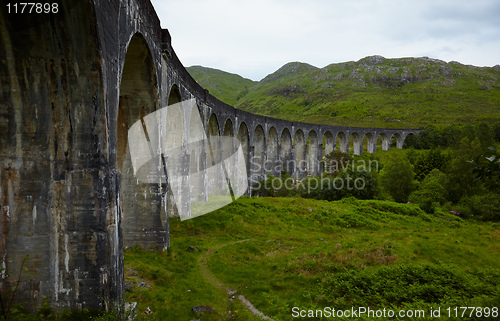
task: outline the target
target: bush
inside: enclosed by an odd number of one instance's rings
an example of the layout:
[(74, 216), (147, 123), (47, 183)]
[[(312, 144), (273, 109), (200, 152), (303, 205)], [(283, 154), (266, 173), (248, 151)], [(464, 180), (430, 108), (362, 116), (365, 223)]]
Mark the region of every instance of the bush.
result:
[(500, 123), (495, 124), (493, 127), (484, 122), (477, 122), (475, 123), (469, 123), (463, 126), (451, 125), (437, 128), (430, 126), (426, 128), (418, 134), (408, 136), (405, 140), (403, 147), (406, 148), (412, 147), (416, 149), (422, 149), (445, 148), (449, 147), (456, 148), (461, 140), (465, 137), (472, 141), (477, 137), (481, 142), (483, 149), (493, 143), (493, 141), (500, 141)]
[(354, 197), (358, 199), (373, 199), (377, 193), (377, 182), (375, 176), (372, 172), (348, 169), (339, 173), (336, 177), (332, 176), (322, 177), (310, 177), (297, 184), (298, 190), (302, 198), (311, 198), (331, 201), (338, 200), (348, 197)]
[(475, 195), (463, 197), (460, 201), (457, 207), (457, 211), (461, 213), (461, 217), (466, 218), (473, 218), (488, 221), (500, 221), (500, 199), (498, 194), (491, 192), (481, 195)]
[(275, 177), (267, 173), (267, 178), (259, 181), (253, 186), (252, 195), (256, 196), (265, 197), (291, 197), (297, 195), (296, 182), (290, 175), (283, 171), (280, 177)]
[(483, 154), (479, 155), (473, 163), (474, 167), (473, 171), (476, 176), (475, 181), (479, 183), (483, 183), (489, 190), (494, 190), (498, 192), (500, 191), (500, 150), (498, 150), (494, 147), (490, 146), (487, 151)]
[(435, 207), (439, 204), (443, 204), (446, 200), (446, 189), (442, 186), (446, 175), (437, 169), (434, 169), (428, 174), (420, 186), (418, 190), (414, 191), (409, 197), (410, 202), (419, 204), (420, 208), (426, 212), (431, 214), (434, 213)]
[(407, 304), (419, 306), (423, 303), (438, 305), (449, 305), (458, 303), (469, 303), (476, 297), (485, 298), (497, 295), (497, 287), (495, 283), (498, 279), (498, 272), (491, 270), (480, 270), (468, 272), (457, 270), (454, 266), (438, 264), (407, 264), (394, 266), (384, 266), (376, 270), (359, 268), (352, 266), (341, 268), (330, 276), (324, 277), (318, 286), (319, 298), (339, 308), (349, 308), (353, 302), (360, 306), (399, 306)]
[(444, 185), (448, 193), (447, 199), (455, 203), (459, 201), (463, 196), (472, 195), (475, 187), (473, 183), (474, 177), (473, 171), (474, 165), (470, 161), (476, 158), (480, 151), (480, 144), (479, 139), (475, 138), (472, 142), (466, 137), (461, 140), (459, 147), (455, 152), (453, 160), (448, 165), (445, 185)]
[(414, 173), (411, 165), (408, 159), (405, 155), (393, 154), (389, 159), (381, 172), (380, 177), (381, 185), (393, 198), (397, 202), (407, 202), (410, 194), (415, 188), (413, 181), (414, 177)]
[(431, 149), (433, 150), (425, 151), (421, 152), (414, 164), (414, 168), (415, 176), (417, 180), (421, 181), (434, 169), (438, 169), (443, 172), (450, 158), (445, 155), (438, 149)]
[(352, 159), (349, 154), (342, 152), (338, 150), (334, 150), (323, 158), (322, 163), (323, 161), (324, 173), (336, 175), (344, 168), (348, 167)]

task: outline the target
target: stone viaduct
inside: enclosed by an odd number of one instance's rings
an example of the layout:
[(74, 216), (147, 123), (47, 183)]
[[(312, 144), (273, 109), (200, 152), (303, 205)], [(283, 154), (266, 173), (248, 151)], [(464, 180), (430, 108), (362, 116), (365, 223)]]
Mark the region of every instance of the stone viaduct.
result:
[[(212, 148), (218, 159), (224, 158), (226, 148), (210, 137), (223, 136), (237, 136), (241, 142), (248, 166), (251, 158), (262, 164), (286, 164), (284, 169), (298, 177), (318, 174), (320, 157), (336, 148), (348, 152), (350, 137), (354, 154), (361, 154), (363, 138), (368, 138), (367, 152), (376, 153), (376, 138), (382, 137), (382, 148), (388, 150), (391, 139), (395, 139), (400, 149), (407, 135), (419, 130), (364, 128), (319, 125), (281, 120), (252, 114), (236, 109), (219, 101), (198, 85), (187, 72), (173, 51), (169, 30), (163, 29), (150, 0), (59, 0), (57, 12), (34, 14), (9, 12), (3, 3), (0, 12), (0, 289), (5, 296), (15, 283), (25, 256), (30, 258), (25, 264), (29, 271), (23, 275), (16, 299), (36, 307), (46, 295), (54, 308), (108, 308), (110, 303), (120, 302), (123, 294), (123, 247), (136, 244), (164, 248), (169, 246), (169, 214), (172, 210), (166, 187), (137, 182), (132, 172), (127, 144), (127, 130), (134, 122), (162, 107), (188, 99), (195, 99)], [(279, 174), (275, 166), (267, 166), (251, 174), (262, 178), (266, 173)]]

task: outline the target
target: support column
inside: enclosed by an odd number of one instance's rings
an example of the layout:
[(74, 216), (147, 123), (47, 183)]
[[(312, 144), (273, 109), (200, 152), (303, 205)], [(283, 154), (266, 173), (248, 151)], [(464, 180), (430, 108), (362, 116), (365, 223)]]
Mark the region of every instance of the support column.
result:
[(358, 136), (357, 137), (353, 137), (353, 154), (356, 155), (361, 156), (362, 154), (362, 143), (361, 139), (358, 134)]
[(320, 151), (317, 156), (317, 163), (316, 174), (317, 176), (321, 176), (323, 172), (323, 161), (322, 163), (323, 155), (323, 145), (321, 142), (319, 145), (319, 151)]

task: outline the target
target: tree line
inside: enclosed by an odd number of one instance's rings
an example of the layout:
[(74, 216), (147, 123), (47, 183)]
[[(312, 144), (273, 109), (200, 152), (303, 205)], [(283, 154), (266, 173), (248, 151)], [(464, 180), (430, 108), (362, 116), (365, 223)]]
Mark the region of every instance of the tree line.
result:
[[(384, 158), (377, 154), (366, 154), (362, 156), (354, 156), (338, 151), (334, 151), (322, 158), (324, 173), (319, 177), (308, 177), (299, 181), (290, 188), (285, 188), (280, 182), (291, 179), (284, 171), (280, 177), (267, 176), (253, 191), (253, 195), (262, 196), (296, 196), (334, 201), (347, 197), (390, 200), (401, 203), (415, 203), (428, 213), (438, 213), (443, 212), (469, 219), (500, 221), (500, 123), (493, 125), (483, 122), (478, 122), (460, 126), (454, 125), (439, 127), (428, 127), (420, 133), (407, 137), (403, 150), (390, 150)], [(363, 162), (369, 162), (378, 161), (377, 170), (361, 166), (340, 166), (337, 164), (351, 164)]]

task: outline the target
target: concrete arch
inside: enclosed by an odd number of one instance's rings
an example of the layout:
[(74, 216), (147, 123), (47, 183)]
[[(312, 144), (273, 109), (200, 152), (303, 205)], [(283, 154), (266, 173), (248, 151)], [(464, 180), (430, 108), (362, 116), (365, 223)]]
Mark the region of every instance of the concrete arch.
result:
[(387, 134), (385, 133), (380, 133), (377, 138), (377, 144), (381, 139), (382, 150), (386, 151), (390, 150), (390, 140)]
[(317, 133), (313, 130), (311, 130), (308, 135), (307, 166), (308, 175), (313, 176), (315, 176), (319, 174), (319, 166), (318, 153), (319, 155), (318, 137)]
[[(408, 145), (409, 142), (411, 144), (411, 140), (415, 139), (412, 137), (416, 134), (413, 132), (408, 132), (403, 138), (403, 148), (406, 148)], [(410, 141), (407, 141), (408, 138)]]
[(306, 142), (303, 131), (299, 128), (295, 133), (294, 142), (295, 164), (295, 173), (297, 178), (301, 178), (305, 176), (307, 168), (306, 165), (306, 152), (307, 154), (306, 146)]
[(364, 140), (366, 137), (367, 143), (367, 147), (366, 145), (367, 153), (376, 153), (376, 142), (373, 134), (369, 132), (363, 136), (362, 144), (364, 144)]
[(349, 144), (348, 146), (349, 141), (346, 134), (342, 131), (341, 131), (336, 134), (335, 146), (335, 150), (338, 150), (344, 153), (349, 153)]
[(248, 174), (250, 168), (249, 163), (249, 154), (250, 144), (249, 139), (250, 141), (248, 128), (245, 122), (241, 122), (238, 131), (237, 137), (238, 141), (241, 146), (243, 153), (247, 171)]
[(322, 142), (323, 146), (323, 153), (322, 155), (323, 157), (327, 155), (333, 151), (335, 147), (335, 143), (334, 138), (331, 132), (329, 131), (325, 131), (325, 134), (324, 132)]
[[(136, 33), (130, 41), (125, 58), (120, 87), (119, 105), (117, 121), (117, 148), (116, 167), (121, 174), (120, 187), (120, 194), (123, 235), (123, 246), (131, 246), (140, 245), (146, 248), (154, 244), (166, 244), (166, 235), (161, 218), (162, 200), (160, 195), (152, 193), (151, 186), (153, 182), (139, 182), (132, 171), (132, 162), (127, 142), (128, 138), (128, 131), (133, 124), (138, 121), (144, 121), (144, 117), (158, 109), (158, 95), (153, 63), (150, 52), (142, 35)], [(159, 166), (152, 159), (147, 166), (143, 166), (142, 170), (146, 170), (150, 167)], [(135, 195), (145, 195), (139, 199)], [(151, 233), (144, 233), (144, 231), (151, 231)], [(144, 132), (147, 132), (143, 123)], [(155, 148), (150, 145), (150, 149)]]
[(173, 84), (169, 92), (167, 105), (172, 105), (176, 103), (178, 103), (182, 101), (181, 95), (179, 87), (175, 84)]
[(264, 178), (265, 176), (264, 162), (265, 160), (266, 147), (265, 132), (262, 126), (260, 124), (255, 127), (253, 138), (253, 154), (250, 162), (251, 178), (251, 182), (255, 183)]
[(356, 155), (362, 155), (362, 137), (356, 132), (352, 132), (350, 136), (351, 139), (352, 137), (353, 150), (353, 154)]
[(211, 113), (207, 127), (208, 152), (207, 154), (208, 162), (208, 166), (212, 166), (220, 162), (221, 160), (220, 136), (219, 126), (217, 117), (215, 113)]
[(194, 103), (190, 116), (190, 125), (188, 133), (189, 137), (188, 151), (189, 155), (190, 167), (189, 166), (191, 185), (190, 194), (190, 198), (192, 201), (202, 199), (207, 200), (207, 195), (204, 186), (206, 175), (205, 169), (207, 168), (207, 147), (204, 141), (205, 133), (203, 127), (199, 126), (202, 123), (201, 116), (198, 105)]
[(229, 158), (234, 152), (234, 127), (232, 122), (230, 118), (228, 118), (225, 123), (223, 131), (223, 140), (222, 144), (223, 154), (223, 159), (225, 160)]
[(395, 140), (396, 144), (396, 148), (401, 149), (403, 148), (404, 139), (400, 133), (396, 132), (395, 132), (391, 135), (390, 139), (390, 143), (389, 143), (390, 145), (392, 141)]
[(117, 118), (117, 149), (116, 157), (117, 167), (120, 172), (123, 172), (123, 163), (126, 159), (128, 130), (133, 123), (150, 113), (156, 110), (158, 106), (158, 92), (156, 86), (156, 77), (150, 52), (142, 35), (137, 33), (130, 40), (124, 62), (123, 70), (121, 74), (118, 115)]
[(267, 142), (266, 159), (266, 171), (272, 175), (276, 176), (280, 174), (278, 157), (279, 154), (278, 133), (275, 127), (273, 126), (269, 129)]
[(281, 148), (280, 154), (283, 170), (285, 170), (287, 173), (292, 174), (293, 172), (293, 160), (292, 141), (290, 132), (288, 128), (284, 128), (282, 131), (280, 139), (280, 150)]

